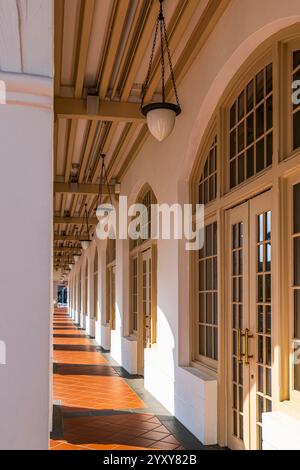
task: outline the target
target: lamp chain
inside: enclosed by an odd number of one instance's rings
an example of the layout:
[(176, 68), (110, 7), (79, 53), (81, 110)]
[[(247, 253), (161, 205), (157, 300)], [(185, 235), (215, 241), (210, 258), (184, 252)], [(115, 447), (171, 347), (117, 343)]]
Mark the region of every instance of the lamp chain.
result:
[(156, 23), (154, 37), (148, 70), (147, 72), (146, 79), (142, 87), (142, 93), (141, 108), (143, 107), (145, 98), (147, 91), (152, 69), (153, 60), (157, 41), (158, 31), (160, 28), (160, 37), (161, 41), (160, 48), (161, 62), (162, 84), (162, 99), (165, 104), (165, 66), (164, 49), (166, 48), (171, 79), (173, 85), (175, 97), (178, 106), (180, 107), (179, 99), (175, 80), (175, 76), (171, 58), (171, 54), (169, 46), (167, 31), (165, 20), (163, 12), (163, 0), (159, 0), (160, 2), (160, 11)]
[(85, 207), (84, 218), (86, 222), (87, 232), (88, 240), (89, 238), (89, 231), (88, 216), (87, 205), (85, 202)]
[(113, 205), (112, 203), (112, 199), (110, 190), (110, 186), (108, 180), (107, 172), (106, 171), (105, 164), (104, 160), (105, 156), (103, 153), (101, 156), (102, 160), (102, 164), (101, 169), (99, 184), (99, 189), (97, 203), (97, 207), (101, 204), (103, 180), (106, 183), (108, 190), (109, 197), (111, 205)]
[(158, 16), (156, 23), (154, 38), (151, 52), (149, 65), (147, 73), (146, 79), (142, 87), (142, 93), (141, 108), (143, 107), (144, 103), (144, 101), (148, 87), (149, 82), (151, 73), (152, 66), (157, 39), (158, 33), (158, 31), (160, 20)]

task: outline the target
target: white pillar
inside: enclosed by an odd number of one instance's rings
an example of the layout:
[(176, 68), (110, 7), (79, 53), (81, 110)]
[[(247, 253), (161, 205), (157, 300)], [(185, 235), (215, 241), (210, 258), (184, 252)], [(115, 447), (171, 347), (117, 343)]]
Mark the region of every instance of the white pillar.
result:
[(0, 365), (0, 449), (48, 449), (50, 418), (50, 313), (52, 305), (52, 261), (51, 257), (52, 235), (52, 149), (53, 57), (52, 0), (30, 0), (18, 2), (14, 0), (0, 0), (0, 28), (1, 32), (0, 55), (0, 127), (1, 161), (0, 210), (2, 221), (0, 239), (0, 293), (1, 303), (0, 326), (0, 340), (6, 344), (6, 365)]

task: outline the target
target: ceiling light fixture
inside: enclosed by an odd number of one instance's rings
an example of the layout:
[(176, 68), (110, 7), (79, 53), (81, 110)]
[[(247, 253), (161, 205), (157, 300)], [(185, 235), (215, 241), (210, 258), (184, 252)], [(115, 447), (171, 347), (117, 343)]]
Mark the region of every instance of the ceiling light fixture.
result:
[[(171, 59), (171, 55), (167, 33), (166, 25), (163, 10), (163, 0), (159, 0), (160, 4), (160, 11), (157, 19), (149, 66), (145, 82), (142, 88), (142, 94), (141, 111), (143, 115), (147, 117), (147, 123), (149, 131), (157, 140), (161, 142), (169, 136), (173, 130), (176, 117), (182, 112), (179, 102), (174, 73)], [(144, 101), (147, 94), (157, 40), (158, 33), (160, 30), (160, 52), (161, 70), (162, 92), (162, 101), (144, 105)], [(174, 91), (176, 102), (176, 104), (164, 101), (166, 92), (165, 87), (165, 50), (166, 48), (168, 62), (170, 70), (170, 75)]]

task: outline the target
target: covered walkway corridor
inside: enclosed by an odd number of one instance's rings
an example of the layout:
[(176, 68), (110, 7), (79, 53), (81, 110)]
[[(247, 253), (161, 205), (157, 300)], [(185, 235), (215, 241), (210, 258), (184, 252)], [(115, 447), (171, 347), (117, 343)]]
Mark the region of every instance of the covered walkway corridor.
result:
[(70, 318), (66, 308), (56, 308), (54, 313), (53, 334), (54, 425), (50, 442), (50, 449), (55, 450), (138, 450), (149, 449), (172, 450), (184, 450), (183, 443), (189, 449), (200, 449), (204, 446), (190, 433), (144, 390), (142, 384), (142, 379), (125, 373), (120, 367), (113, 365), (107, 354), (101, 354), (99, 347), (78, 328)]

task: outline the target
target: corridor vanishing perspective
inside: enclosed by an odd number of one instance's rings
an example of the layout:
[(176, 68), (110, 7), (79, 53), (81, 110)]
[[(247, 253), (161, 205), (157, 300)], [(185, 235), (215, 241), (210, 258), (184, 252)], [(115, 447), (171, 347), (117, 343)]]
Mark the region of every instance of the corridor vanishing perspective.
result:
[[(200, 463), (205, 450), (300, 450), (300, 0), (0, 0), (0, 148), (1, 162), (0, 209), (2, 217), (0, 275), (0, 450), (46, 450), (49, 459), (71, 458), (72, 453), (52, 452), (68, 450), (102, 450), (74, 455), (103, 459), (107, 453), (142, 450), (160, 455), (164, 450), (179, 458), (194, 453)], [(215, 460), (236, 454), (214, 451)]]
[[(113, 367), (99, 349), (74, 323), (70, 318), (66, 308), (56, 308), (54, 313), (53, 328), (53, 368), (54, 376), (53, 397), (55, 406), (54, 417), (54, 425), (50, 442), (50, 450), (142, 450), (149, 449), (172, 450), (184, 450), (183, 443), (191, 449), (201, 449), (202, 445), (162, 407), (157, 403), (145, 403), (126, 382), (119, 367)], [(134, 381), (141, 382), (141, 378), (130, 377)], [(143, 387), (139, 386), (139, 392), (143, 395)], [(125, 374), (128, 380), (130, 374)]]

